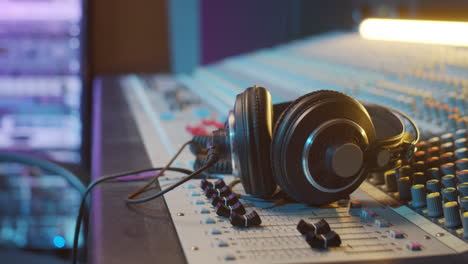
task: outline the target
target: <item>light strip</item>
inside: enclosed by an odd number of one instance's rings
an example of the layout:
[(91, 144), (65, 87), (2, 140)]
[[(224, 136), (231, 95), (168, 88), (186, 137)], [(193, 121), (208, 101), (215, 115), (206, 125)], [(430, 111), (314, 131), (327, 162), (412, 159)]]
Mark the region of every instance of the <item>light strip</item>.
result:
[(360, 24), (359, 31), (362, 37), (369, 39), (396, 41), (449, 45), (460, 46), (468, 46), (468, 22), (456, 22), (440, 21), (418, 20), (390, 19), (383, 19), (369, 18), (371, 19), (366, 19)]

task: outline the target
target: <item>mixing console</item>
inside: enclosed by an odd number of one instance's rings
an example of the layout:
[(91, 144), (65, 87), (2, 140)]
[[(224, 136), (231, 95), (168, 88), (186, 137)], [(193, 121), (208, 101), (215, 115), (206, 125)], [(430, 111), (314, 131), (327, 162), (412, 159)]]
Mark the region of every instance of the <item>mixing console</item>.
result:
[[(282, 199), (263, 200), (246, 195), (233, 176), (213, 175), (224, 180), (191, 180), (165, 197), (184, 252), (189, 263), (212, 263), (235, 262), (250, 263), (357, 262), (399, 259), (423, 264), (444, 259), (459, 263), (466, 262), (468, 257), (468, 107), (468, 50), (454, 47), (423, 45), (365, 40), (355, 33), (332, 33), (323, 36), (299, 41), (286, 45), (224, 60), (215, 64), (199, 68), (191, 75), (184, 75), (173, 78), (165, 76), (125, 76), (121, 80), (153, 165), (163, 165), (181, 144), (191, 139), (194, 134), (206, 134), (224, 122), (234, 103), (236, 94), (255, 84), (266, 87), (271, 91), (273, 103), (285, 102), (315, 90), (326, 89), (344, 92), (362, 101), (368, 101), (399, 109), (410, 115), (420, 127), (423, 136), (413, 160), (397, 170), (384, 173), (373, 173), (350, 198), (321, 208), (286, 202)], [(179, 166), (193, 167), (195, 158), (189, 152), (180, 157)], [(165, 186), (180, 178), (176, 176), (160, 177), (160, 185)], [(313, 230), (303, 235), (296, 228), (302, 218), (299, 230), (305, 227)], [(326, 234), (318, 232), (318, 226), (328, 227)]]

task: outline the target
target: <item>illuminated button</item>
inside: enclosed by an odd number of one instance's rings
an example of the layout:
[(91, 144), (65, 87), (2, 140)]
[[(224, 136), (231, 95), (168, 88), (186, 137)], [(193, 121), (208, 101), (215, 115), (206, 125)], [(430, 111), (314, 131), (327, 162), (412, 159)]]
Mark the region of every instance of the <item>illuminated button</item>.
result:
[(196, 188), (195, 185), (191, 184), (190, 184), (185, 187), (188, 189), (195, 189)]
[(214, 224), (217, 222), (212, 218), (209, 217), (205, 219), (204, 222), (206, 224)]
[(413, 251), (420, 251), (422, 249), (422, 245), (418, 243), (410, 242), (406, 244), (406, 248)]
[(401, 239), (405, 238), (405, 233), (399, 231), (391, 230), (390, 231), (390, 237), (396, 239)]
[(197, 205), (202, 205), (206, 203), (202, 200), (196, 200), (195, 203)]
[(365, 220), (366, 221), (371, 220), (375, 218), (376, 214), (375, 212), (371, 210), (363, 209), (361, 212), (361, 219)]
[(197, 197), (201, 195), (200, 194), (199, 192), (191, 192), (191, 194), (189, 194), (193, 197)]
[(228, 247), (228, 243), (224, 241), (221, 240), (216, 243), (217, 247)]
[(381, 219), (376, 219), (374, 223), (375, 226), (379, 228), (384, 228), (389, 227), (389, 223), (385, 220)]
[(219, 235), (223, 233), (218, 229), (212, 229), (211, 232), (212, 235)]
[(199, 213), (200, 211), (200, 214), (209, 214), (210, 213), (209, 209), (205, 208), (201, 208), (203, 209), (200, 209)]

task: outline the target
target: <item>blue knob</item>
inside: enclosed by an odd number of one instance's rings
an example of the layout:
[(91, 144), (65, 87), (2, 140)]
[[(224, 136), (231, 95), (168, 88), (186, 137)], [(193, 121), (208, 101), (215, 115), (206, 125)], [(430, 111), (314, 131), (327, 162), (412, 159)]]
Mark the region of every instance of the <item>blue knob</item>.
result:
[(442, 195), (444, 202), (449, 202), (458, 200), (457, 199), (457, 192), (456, 188), (450, 187), (448, 188), (446, 188), (442, 189)]
[(461, 159), (460, 159), (455, 162), (456, 164), (457, 169), (460, 171), (464, 170), (468, 170), (468, 158), (463, 158)]
[(461, 221), (459, 211), (459, 207), (457, 202), (453, 201), (449, 202), (447, 202), (443, 205), (443, 209), (445, 220), (445, 226), (449, 228), (456, 228), (460, 226), (461, 225)]
[(455, 164), (453, 163), (446, 163), (442, 165), (441, 164), (441, 168), (443, 175), (455, 174)]
[(461, 197), (463, 197), (468, 196), (468, 182), (464, 182), (466, 183), (462, 183), (457, 186), (459, 192)]
[(434, 179), (426, 182), (427, 190), (429, 193), (440, 192), (441, 187), (440, 185), (440, 181), (435, 179)]
[(463, 237), (466, 239), (468, 239), (468, 212), (464, 212), (462, 216), (462, 221), (464, 230)]
[(426, 195), (425, 189), (423, 184), (416, 184), (411, 187), (412, 205), (415, 208), (421, 208), (426, 206), (426, 200), (425, 193)]
[(465, 148), (460, 148), (455, 151), (455, 155), (457, 159), (459, 159), (468, 158), (468, 148), (464, 147)]
[(444, 188), (455, 187), (456, 187), (456, 179), (454, 175), (449, 175), (451, 174), (443, 176), (441, 181)]
[(464, 196), (466, 197), (461, 197), (460, 200), (460, 204), (461, 208), (465, 211), (468, 211), (468, 196)]
[(403, 201), (407, 201), (411, 200), (411, 190), (410, 192), (411, 186), (411, 181), (409, 177), (403, 177), (398, 179), (398, 185), (399, 199)]
[(435, 192), (433, 193), (431, 193), (426, 196), (426, 199), (428, 211), (428, 216), (431, 217), (438, 217), (442, 216), (443, 212), (442, 203), (442, 198), (440, 194), (441, 193)]
[(468, 182), (468, 170), (465, 170), (457, 172), (457, 177), (459, 182), (463, 183), (464, 182)]

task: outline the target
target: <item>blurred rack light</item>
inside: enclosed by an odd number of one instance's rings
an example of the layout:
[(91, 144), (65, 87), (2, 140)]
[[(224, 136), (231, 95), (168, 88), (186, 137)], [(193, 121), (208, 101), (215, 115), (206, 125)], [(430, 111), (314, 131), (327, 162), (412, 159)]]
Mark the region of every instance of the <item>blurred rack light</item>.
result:
[(468, 46), (468, 22), (457, 22), (441, 21), (419, 20), (391, 19), (384, 19), (370, 18), (364, 20), (359, 27), (359, 31), (362, 37), (369, 39), (408, 42), (432, 44), (438, 44), (458, 46)]

